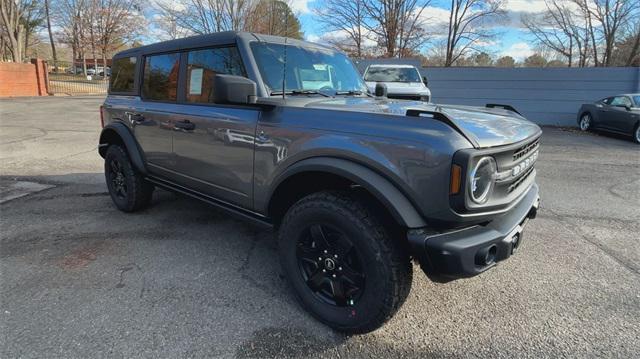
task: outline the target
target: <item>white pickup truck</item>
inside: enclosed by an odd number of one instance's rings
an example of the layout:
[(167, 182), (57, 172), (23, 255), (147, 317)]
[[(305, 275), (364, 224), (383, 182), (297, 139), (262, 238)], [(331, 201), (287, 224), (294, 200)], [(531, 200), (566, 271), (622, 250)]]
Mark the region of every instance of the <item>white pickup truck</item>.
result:
[(427, 86), (428, 82), (426, 77), (421, 77), (419, 70), (414, 65), (386, 64), (373, 64), (368, 66), (364, 73), (364, 79), (370, 92), (374, 93), (376, 84), (381, 83), (385, 84), (387, 88), (387, 97), (395, 99), (417, 100), (421, 101), (430, 102), (431, 98), (431, 92)]

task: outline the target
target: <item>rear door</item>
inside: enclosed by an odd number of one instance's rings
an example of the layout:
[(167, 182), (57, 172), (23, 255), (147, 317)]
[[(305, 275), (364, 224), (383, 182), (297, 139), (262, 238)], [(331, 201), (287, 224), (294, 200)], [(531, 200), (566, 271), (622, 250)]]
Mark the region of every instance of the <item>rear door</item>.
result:
[(214, 103), (213, 79), (216, 74), (225, 74), (246, 76), (246, 72), (236, 46), (221, 47), (191, 50), (182, 54), (182, 59), (186, 64), (184, 93), (179, 108), (180, 115), (174, 118), (173, 145), (176, 173), (187, 186), (200, 192), (249, 209), (252, 205), (253, 159), (256, 127), (260, 112), (256, 107), (222, 105)]
[(145, 155), (149, 171), (154, 174), (167, 177), (171, 177), (174, 164), (172, 150), (172, 118), (177, 100), (177, 94), (180, 60), (180, 53), (166, 53), (168, 54), (149, 55), (144, 57), (144, 61), (141, 94), (141, 103), (126, 113), (127, 117), (134, 129), (135, 136)]

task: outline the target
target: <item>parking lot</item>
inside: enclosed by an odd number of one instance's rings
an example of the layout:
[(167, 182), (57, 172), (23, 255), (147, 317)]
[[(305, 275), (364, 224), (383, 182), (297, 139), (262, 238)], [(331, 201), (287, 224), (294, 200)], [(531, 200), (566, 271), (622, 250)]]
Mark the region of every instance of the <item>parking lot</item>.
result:
[(128, 215), (115, 210), (107, 193), (96, 148), (100, 129), (98, 109), (101, 97), (67, 98), (0, 99), (0, 185), (0, 357), (240, 357), (416, 357), (636, 357), (640, 350), (640, 145), (623, 138), (545, 127), (537, 170), (543, 203), (539, 217), (526, 227), (524, 245), (514, 257), (480, 276), (446, 284), (431, 283), (416, 265), (412, 293), (396, 317), (381, 329), (366, 335), (349, 337), (336, 333), (317, 322), (298, 306), (281, 274), (273, 235), (190, 199), (160, 190), (156, 191), (151, 209)]

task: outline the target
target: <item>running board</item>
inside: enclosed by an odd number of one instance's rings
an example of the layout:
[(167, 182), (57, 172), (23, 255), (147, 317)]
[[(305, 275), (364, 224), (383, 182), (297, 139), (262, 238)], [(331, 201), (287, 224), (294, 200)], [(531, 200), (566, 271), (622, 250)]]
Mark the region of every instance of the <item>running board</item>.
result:
[(145, 179), (157, 186), (170, 191), (180, 193), (199, 200), (215, 207), (223, 210), (241, 219), (248, 220), (262, 227), (273, 228), (273, 224), (268, 217), (263, 216), (255, 212), (249, 211), (229, 203), (179, 185), (167, 180), (161, 179), (156, 177), (148, 176)]

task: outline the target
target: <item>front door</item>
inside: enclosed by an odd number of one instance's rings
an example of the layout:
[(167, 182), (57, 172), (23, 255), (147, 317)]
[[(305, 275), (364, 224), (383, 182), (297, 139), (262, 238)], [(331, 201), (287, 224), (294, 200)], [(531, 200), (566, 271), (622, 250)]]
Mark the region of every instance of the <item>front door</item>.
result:
[(633, 105), (630, 98), (626, 96), (617, 96), (612, 99), (609, 113), (611, 125), (612, 129), (626, 133), (630, 133), (634, 128), (635, 124), (632, 120), (630, 111), (626, 108), (631, 108)]
[(253, 163), (255, 132), (260, 113), (259, 109), (251, 107), (220, 105), (214, 103), (212, 82), (215, 74), (227, 74), (241, 76), (247, 76), (236, 47), (231, 46), (188, 51), (182, 58), (186, 63), (186, 78), (184, 102), (177, 107), (179, 114), (173, 117), (173, 152), (175, 159), (175, 172), (188, 187), (217, 198), (249, 209), (252, 204)]

